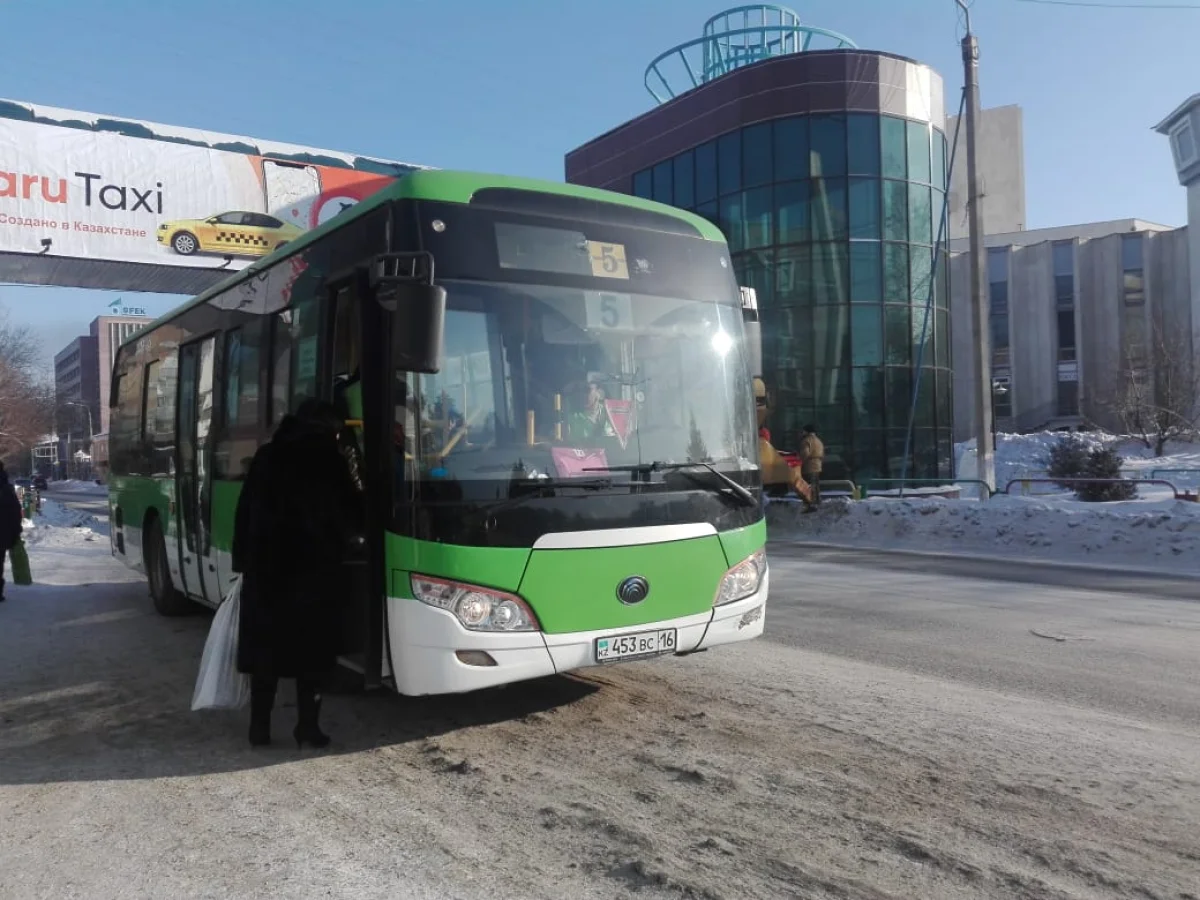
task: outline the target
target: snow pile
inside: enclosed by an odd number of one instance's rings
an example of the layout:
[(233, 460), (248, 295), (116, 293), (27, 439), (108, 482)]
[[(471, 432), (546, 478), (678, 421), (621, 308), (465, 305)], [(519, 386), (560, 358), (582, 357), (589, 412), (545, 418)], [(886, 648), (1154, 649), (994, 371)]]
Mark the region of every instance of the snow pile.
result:
[(95, 541), (98, 534), (104, 537), (107, 533), (107, 525), (95, 516), (85, 512), (65, 506), (53, 500), (47, 499), (43, 501), (41, 512), (36, 514), (33, 521), (26, 520), (25, 524), (24, 541), (31, 546), (51, 543), (59, 545), (81, 540), (88, 542)]
[[(859, 503), (830, 497), (816, 514), (803, 514), (800, 502), (776, 502), (767, 507), (770, 537), (862, 547), (1098, 564), (1115, 567), (1165, 569), (1195, 573), (1200, 571), (1200, 503), (1176, 500), (1169, 486), (1139, 485), (1137, 499), (1112, 503), (1085, 503), (1053, 484), (1014, 485), (1010, 495), (999, 494), (987, 501), (977, 500), (964, 482), (961, 500), (918, 495), (933, 489), (916, 490), (911, 498), (875, 497)], [(1195, 490), (1200, 484), (1200, 444), (1169, 444), (1167, 456), (1155, 458), (1142, 443), (1115, 435), (1084, 433), (1077, 436), (1089, 448), (1112, 446), (1124, 457), (1122, 472), (1128, 478), (1163, 478), (1182, 490)], [(996, 469), (998, 489), (1015, 479), (1045, 477), (1045, 462), (1049, 449), (1066, 436), (1059, 431), (1025, 435), (998, 435)], [(959, 478), (974, 478), (974, 441), (956, 445)]]
[(1114, 567), (1170, 569), (1195, 573), (1200, 565), (1200, 504), (1153, 496), (1140, 500), (1100, 504), (1048, 498), (997, 496), (988, 501), (929, 498), (900, 499), (878, 498), (860, 502), (830, 499), (814, 514), (802, 514), (802, 503), (773, 503), (768, 509), (768, 524), (771, 537), (882, 549), (899, 549), (1104, 565)]

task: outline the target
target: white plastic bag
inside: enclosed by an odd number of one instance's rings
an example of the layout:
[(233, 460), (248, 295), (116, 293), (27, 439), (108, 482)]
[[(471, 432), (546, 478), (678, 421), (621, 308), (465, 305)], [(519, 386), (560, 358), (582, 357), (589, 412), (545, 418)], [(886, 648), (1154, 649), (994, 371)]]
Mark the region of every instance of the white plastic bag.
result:
[(250, 690), (249, 677), (237, 671), (237, 642), (242, 579), (239, 574), (227, 596), (216, 612), (205, 644), (191, 707), (193, 711), (205, 709), (237, 709), (243, 707), (249, 698)]

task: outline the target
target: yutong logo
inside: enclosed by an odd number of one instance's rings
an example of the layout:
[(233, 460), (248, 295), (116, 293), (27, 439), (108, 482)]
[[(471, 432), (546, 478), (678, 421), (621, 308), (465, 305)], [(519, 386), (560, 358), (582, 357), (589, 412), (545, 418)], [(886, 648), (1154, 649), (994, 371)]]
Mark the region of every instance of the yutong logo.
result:
[(645, 600), (649, 592), (649, 583), (643, 576), (631, 576), (622, 581), (617, 588), (617, 597), (623, 604), (634, 605)]
[[(143, 189), (133, 186), (105, 182), (103, 175), (76, 171), (73, 175), (81, 181), (74, 187), (76, 191), (82, 190), (84, 206), (89, 207), (99, 205), (109, 210), (135, 212), (142, 211), (154, 214), (163, 214), (163, 184), (157, 181), (154, 187)], [(40, 200), (45, 203), (66, 204), (72, 184), (65, 178), (54, 178), (42, 175), (0, 171), (0, 199)]]

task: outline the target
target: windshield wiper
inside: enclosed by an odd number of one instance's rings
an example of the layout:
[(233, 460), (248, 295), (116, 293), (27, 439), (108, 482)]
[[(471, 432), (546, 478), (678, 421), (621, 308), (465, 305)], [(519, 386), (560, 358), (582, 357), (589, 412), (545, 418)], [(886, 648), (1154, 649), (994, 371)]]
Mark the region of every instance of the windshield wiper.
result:
[[(644, 474), (659, 471), (677, 471), (701, 484), (708, 484), (695, 473), (690, 473), (684, 470), (697, 467), (704, 468), (717, 477), (733, 495), (747, 505), (757, 507), (759, 504), (750, 491), (718, 469), (710, 462), (697, 461), (679, 462), (652, 461), (654, 462), (604, 467), (587, 467), (582, 471), (614, 471)], [(717, 488), (718, 493), (724, 494)]]

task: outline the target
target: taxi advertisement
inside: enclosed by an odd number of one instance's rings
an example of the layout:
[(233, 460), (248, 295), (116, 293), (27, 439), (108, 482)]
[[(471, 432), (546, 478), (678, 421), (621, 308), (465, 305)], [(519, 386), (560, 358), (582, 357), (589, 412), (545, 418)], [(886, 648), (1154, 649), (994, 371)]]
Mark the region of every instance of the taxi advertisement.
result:
[(94, 115), (0, 100), (0, 253), (185, 266), (241, 268), (349, 208), (417, 166), (362, 158), (345, 154), (136, 121), (100, 118)]

